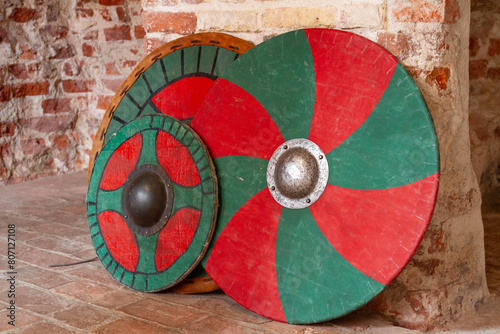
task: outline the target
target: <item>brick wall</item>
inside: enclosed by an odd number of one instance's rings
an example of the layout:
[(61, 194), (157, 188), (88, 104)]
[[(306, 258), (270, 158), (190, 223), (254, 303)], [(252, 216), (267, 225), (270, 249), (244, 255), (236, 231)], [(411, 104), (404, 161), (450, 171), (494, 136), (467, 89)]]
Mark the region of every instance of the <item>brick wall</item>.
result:
[(4, 0), (0, 10), (0, 182), (10, 183), (58, 173), (83, 169), (87, 167), (92, 140), (108, 103), (117, 88), (142, 57), (142, 40), (145, 33), (142, 27), (140, 0)]
[(471, 8), (470, 59), (470, 120), (471, 130), (470, 134), (472, 147), (472, 159), (475, 172), (480, 182), (485, 204), (489, 205), (498, 204), (500, 196), (500, 94), (497, 94), (500, 90), (500, 2), (492, 0), (473, 0)]
[(484, 271), (484, 245), (480, 206), (480, 193), (470, 160), (468, 109), (469, 88), (468, 83), (468, 57), (470, 10), (470, 0), (362, 0), (358, 1), (338, 0), (296, 1), (274, 0), (142, 0), (143, 20), (145, 30), (144, 49), (146, 54), (161, 44), (190, 33), (209, 31), (225, 32), (253, 42), (257, 44), (275, 35), (298, 28), (317, 27), (344, 29), (360, 34), (384, 46), (396, 56), (409, 71), (424, 95), (435, 123), (440, 147), (441, 163), (441, 181), (435, 213), (420, 247), (404, 271), (371, 306), (392, 318), (395, 322), (410, 327), (429, 328), (433, 323), (457, 318), (473, 310), (478, 302), (488, 295)]

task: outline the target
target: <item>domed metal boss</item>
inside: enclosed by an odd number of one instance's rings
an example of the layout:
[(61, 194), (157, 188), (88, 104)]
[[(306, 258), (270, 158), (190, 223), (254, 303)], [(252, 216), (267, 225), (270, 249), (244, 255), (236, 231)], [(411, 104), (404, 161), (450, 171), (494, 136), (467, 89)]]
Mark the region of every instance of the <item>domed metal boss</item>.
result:
[(307, 207), (313, 204), (322, 194), (326, 186), (328, 179), (329, 171), (327, 159), (325, 159), (323, 151), (314, 142), (301, 138), (297, 138), (288, 141), (279, 146), (273, 154), (269, 162), (267, 172), (267, 183), (272, 195), (277, 202), (283, 206), (292, 209), (299, 209)]
[(154, 234), (163, 228), (167, 221), (171, 213), (173, 204), (173, 194), (171, 180), (163, 169), (157, 165), (147, 164), (138, 167), (131, 173), (124, 186), (124, 190), (121, 201), (125, 220), (130, 229), (136, 233), (145, 236)]

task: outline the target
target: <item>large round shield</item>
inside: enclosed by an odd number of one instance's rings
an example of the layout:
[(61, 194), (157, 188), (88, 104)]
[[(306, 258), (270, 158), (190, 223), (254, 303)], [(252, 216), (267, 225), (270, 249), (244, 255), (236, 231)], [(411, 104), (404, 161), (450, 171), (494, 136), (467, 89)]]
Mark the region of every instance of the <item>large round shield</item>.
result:
[(172, 286), (183, 279), (201, 260), (212, 236), (218, 205), (217, 184), (213, 165), (204, 144), (189, 126), (169, 116), (163, 115), (147, 115), (136, 118), (117, 131), (106, 144), (96, 159), (91, 175), (87, 197), (87, 210), (91, 238), (97, 254), (104, 267), (119, 282), (138, 291), (159, 291)]
[(435, 130), (425, 102), (417, 86), (400, 63), (387, 51), (369, 40), (349, 32), (323, 29), (308, 29), (290, 32), (270, 39), (248, 51), (223, 73), (206, 95), (191, 124), (207, 145), (213, 158), (219, 181), (221, 197), (216, 230), (210, 248), (202, 263), (215, 282), (231, 297), (246, 308), (271, 319), (292, 323), (313, 323), (339, 317), (365, 304), (384, 289), (401, 271), (417, 248), (432, 215), (438, 187), (439, 157)]
[(153, 51), (140, 62), (119, 88), (107, 109), (102, 120), (93, 143), (89, 164), (89, 178), (95, 158), (112, 135), (127, 123), (142, 115), (153, 114), (165, 114), (189, 122), (195, 113), (206, 93), (210, 88), (217, 77), (241, 54), (251, 48), (253, 44), (233, 36), (221, 33), (199, 33), (177, 39), (165, 44)]

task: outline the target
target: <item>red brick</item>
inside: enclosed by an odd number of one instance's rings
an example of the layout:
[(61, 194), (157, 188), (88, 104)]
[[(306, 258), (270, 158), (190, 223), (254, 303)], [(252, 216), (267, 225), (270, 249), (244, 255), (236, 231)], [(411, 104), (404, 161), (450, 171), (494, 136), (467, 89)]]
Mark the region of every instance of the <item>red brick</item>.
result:
[(475, 57), (480, 49), (479, 40), (477, 37), (471, 37), (469, 40), (469, 56), (471, 57)]
[(9, 122), (0, 122), (0, 138), (3, 137), (10, 137), (14, 135), (15, 133), (15, 126), (13, 123)]
[(444, 0), (444, 23), (455, 23), (460, 16), (461, 15), (460, 10), (460, 5), (458, 1), (459, 0)]
[(50, 139), (52, 142), (52, 147), (61, 151), (64, 151), (69, 148), (70, 144), (70, 138), (66, 135), (54, 135), (50, 137)]
[(51, 99), (43, 100), (42, 102), (42, 106), (44, 114), (53, 114), (66, 113), (71, 111), (71, 99), (67, 98), (61, 98), (59, 99)]
[(51, 47), (55, 54), (54, 56), (49, 57), (49, 59), (65, 59), (70, 58), (74, 56), (74, 53), (72, 47), (68, 45), (54, 45)]
[(28, 78), (28, 74), (27, 67), (25, 64), (12, 64), (8, 66), (8, 70), (9, 72), (14, 78), (19, 79), (26, 79)]
[(9, 42), (8, 34), (7, 30), (3, 29), (5, 28), (0, 27), (0, 43), (3, 42)]
[(123, 60), (122, 66), (125, 67), (135, 67), (137, 65), (137, 61), (131, 60)]
[(134, 35), (136, 39), (143, 39), (146, 34), (146, 33), (143, 27), (141, 26), (135, 26), (134, 29)]
[(490, 39), (489, 42), (488, 55), (493, 57), (500, 54), (500, 39)]
[(11, 19), (16, 22), (27, 22), (31, 20), (35, 20), (39, 18), (39, 14), (37, 10), (36, 9), (24, 8), (14, 8), (10, 16)]
[(470, 80), (487, 77), (486, 76), (486, 70), (487, 64), (488, 64), (486, 60), (473, 60), (469, 62), (469, 78)]
[(487, 72), (487, 78), (495, 81), (500, 80), (500, 67), (492, 67), (494, 68), (489, 68)]
[(82, 46), (82, 51), (84, 56), (87, 57), (92, 57), (96, 49), (93, 46), (86, 43), (83, 43)]
[(65, 130), (69, 129), (73, 130), (76, 122), (76, 115), (72, 114), (67, 114), (63, 115), (49, 115), (38, 117), (33, 117), (29, 119), (24, 119), (20, 121), (20, 125), (25, 128), (47, 133)]
[(19, 48), (21, 52), (21, 56), (20, 54), (21, 59), (35, 59), (38, 51), (31, 49), (29, 45), (19, 45)]
[(382, 32), (378, 34), (378, 38), (377, 42), (386, 49), (399, 59), (406, 59), (414, 47), (411, 42), (411, 38), (406, 34), (401, 33), (395, 34), (387, 32)]
[(13, 98), (28, 96), (46, 95), (49, 91), (49, 81), (43, 81), (41, 82), (33, 82), (17, 84), (13, 85), (12, 89), (13, 93)]
[(65, 75), (70, 76), (76, 76), (80, 74), (81, 70), (80, 66), (69, 61), (65, 63), (64, 62), (63, 68)]
[(121, 75), (121, 74), (116, 67), (115, 63), (106, 63), (105, 66), (106, 70), (106, 74), (109, 75)]
[(21, 147), (24, 154), (29, 155), (40, 154), (44, 153), (49, 149), (45, 146), (45, 142), (44, 139), (40, 138), (36, 138), (34, 139), (27, 139), (21, 140)]
[(114, 92), (118, 91), (118, 90), (123, 82), (123, 80), (119, 79), (104, 79), (106, 80), (102, 80), (105, 86), (110, 90)]
[(104, 31), (106, 41), (132, 40), (131, 39), (131, 37), (130, 26), (126, 25), (120, 25), (122, 26), (117, 26), (110, 28), (105, 28)]
[(143, 22), (146, 32), (168, 32), (182, 34), (190, 34), (194, 32), (197, 24), (197, 16), (193, 13), (187, 13), (183, 12), (179, 13), (161, 12), (145, 12), (143, 15)]
[(63, 88), (65, 92), (72, 93), (90, 92), (91, 91), (91, 87), (94, 83), (94, 81), (92, 80), (86, 80), (88, 81), (80, 80), (63, 80), (62, 83)]
[(0, 102), (5, 102), (9, 100), (10, 100), (10, 87), (7, 85), (4, 85), (0, 86)]
[(80, 8), (76, 8), (75, 10), (77, 19), (87, 18), (95, 16), (94, 15), (94, 10), (92, 9)]
[(124, 5), (125, 1), (126, 0), (99, 0), (99, 4), (107, 6)]
[(69, 30), (68, 26), (54, 25), (48, 25), (40, 29), (41, 34), (45, 35), (47, 34), (52, 36), (58, 39), (66, 38)]
[(102, 18), (107, 21), (112, 21), (112, 19), (109, 13), (109, 10), (107, 9), (102, 9), (99, 11)]
[(118, 7), (117, 6), (116, 11), (119, 21), (124, 22), (129, 22), (130, 20), (129, 16), (128, 15), (124, 9), (124, 7)]
[(453, 23), (460, 14), (457, 0), (442, 0), (441, 4), (435, 4), (434, 2), (425, 0), (412, 0), (403, 2), (396, 1), (395, 9), (392, 11), (397, 21), (402, 22), (440, 22)]
[(99, 109), (106, 110), (111, 102), (113, 96), (99, 96), (98, 98), (97, 109)]
[(435, 84), (439, 89), (443, 90), (447, 89), (447, 82), (449, 78), (450, 74), (450, 70), (449, 68), (441, 67), (436, 67), (427, 75), (426, 79), (427, 83), (431, 84)]

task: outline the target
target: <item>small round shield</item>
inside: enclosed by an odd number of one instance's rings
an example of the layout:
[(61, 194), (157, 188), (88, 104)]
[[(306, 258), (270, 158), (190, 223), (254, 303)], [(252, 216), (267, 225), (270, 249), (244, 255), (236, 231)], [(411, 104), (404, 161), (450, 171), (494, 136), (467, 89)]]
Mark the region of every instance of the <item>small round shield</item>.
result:
[(187, 276), (203, 257), (213, 232), (217, 208), (217, 183), (211, 159), (203, 143), (190, 127), (172, 117), (164, 115), (146, 115), (135, 119), (120, 129), (112, 136), (96, 159), (91, 175), (87, 197), (87, 210), (91, 238), (97, 254), (104, 267), (116, 280), (135, 290), (148, 292), (162, 290), (172, 286)]
[(242, 306), (269, 318), (290, 323), (310, 323), (324, 321), (341, 316), (365, 304), (378, 294), (399, 274), (418, 246), (433, 212), (438, 187), (439, 157), (435, 129), (423, 97), (409, 74), (389, 52), (369, 40), (349, 32), (324, 29), (309, 29), (290, 32), (270, 39), (246, 52), (221, 75), (207, 94), (191, 124), (207, 145), (213, 158), (219, 179), (221, 198), (220, 212), (211, 246), (202, 263), (217, 285)]

